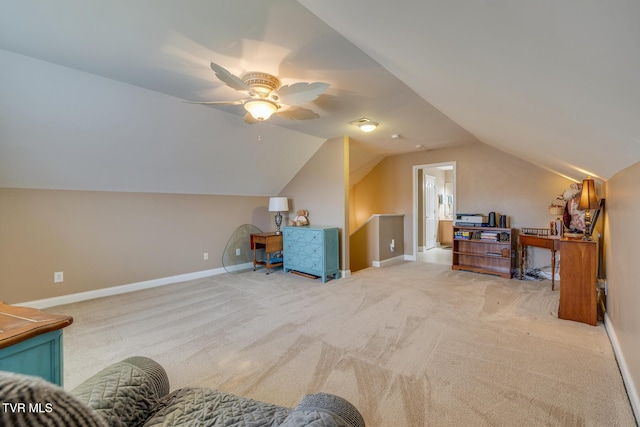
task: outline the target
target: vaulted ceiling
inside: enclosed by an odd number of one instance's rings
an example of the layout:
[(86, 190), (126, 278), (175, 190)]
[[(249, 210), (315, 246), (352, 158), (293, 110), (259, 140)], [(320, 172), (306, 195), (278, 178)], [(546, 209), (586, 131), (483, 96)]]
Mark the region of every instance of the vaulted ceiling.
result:
[[(353, 180), (386, 155), (482, 142), (576, 180), (590, 174), (605, 180), (640, 159), (640, 72), (639, 2), (615, 0), (605, 2), (480, 0), (401, 2), (350, 0), (229, 0), (225, 1), (111, 0), (107, 2), (23, 0), (3, 3), (0, 26), (0, 186), (15, 187), (224, 194), (276, 195), (326, 139), (349, 135), (353, 142)], [(244, 124), (242, 106), (202, 106), (182, 102), (238, 99), (241, 95), (218, 80), (209, 65), (212, 60), (238, 75), (248, 71), (264, 71), (278, 76), (285, 85), (305, 80), (330, 83), (329, 90), (307, 106), (321, 116), (314, 120), (295, 121), (276, 116), (259, 125)], [(376, 131), (366, 135), (348, 122), (366, 116), (381, 124)]]

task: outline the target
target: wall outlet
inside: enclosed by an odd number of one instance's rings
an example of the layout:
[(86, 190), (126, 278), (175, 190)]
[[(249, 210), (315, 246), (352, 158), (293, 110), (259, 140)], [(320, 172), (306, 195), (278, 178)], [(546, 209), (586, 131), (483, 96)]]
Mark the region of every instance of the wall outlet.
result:
[(240, 248), (236, 248), (236, 256), (240, 256), (241, 252), (241, 249)]
[(203, 259), (206, 260), (208, 260), (209, 255), (207, 254), (209, 253), (204, 253), (203, 255)]
[(54, 283), (60, 283), (64, 281), (64, 279), (63, 272), (54, 272)]

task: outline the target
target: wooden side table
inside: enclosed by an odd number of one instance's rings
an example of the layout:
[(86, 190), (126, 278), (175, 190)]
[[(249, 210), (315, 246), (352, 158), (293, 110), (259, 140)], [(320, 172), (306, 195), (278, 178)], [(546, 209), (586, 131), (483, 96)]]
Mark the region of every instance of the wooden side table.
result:
[[(282, 251), (283, 247), (283, 239), (282, 234), (277, 234), (274, 232), (268, 232), (266, 233), (258, 233), (250, 235), (250, 244), (254, 254), (253, 266), (255, 271), (257, 266), (260, 265), (266, 266), (267, 271), (266, 274), (269, 274), (272, 267), (280, 266), (284, 265), (281, 257), (280, 261), (272, 262), (271, 254)], [(257, 250), (263, 248), (265, 251), (265, 260), (257, 260)]]
[(527, 253), (526, 248), (530, 246), (549, 249), (551, 252), (551, 258), (552, 272), (551, 277), (552, 291), (555, 290), (555, 277), (556, 255), (556, 251), (558, 251), (560, 247), (560, 237), (548, 237), (533, 235), (519, 234), (519, 242), (521, 251), (520, 262), (520, 272), (519, 277), (521, 281), (523, 279), (524, 269), (526, 266), (526, 261)]
[(62, 329), (73, 322), (73, 318), (69, 316), (49, 314), (36, 309), (9, 305), (0, 302), (0, 370), (30, 375), (39, 376), (52, 383), (63, 386), (63, 350)]

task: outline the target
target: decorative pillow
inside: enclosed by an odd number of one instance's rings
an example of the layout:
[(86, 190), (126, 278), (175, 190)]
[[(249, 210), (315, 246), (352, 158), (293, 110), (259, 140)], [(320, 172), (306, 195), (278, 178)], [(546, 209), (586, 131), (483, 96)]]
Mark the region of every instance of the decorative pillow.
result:
[(572, 183), (568, 189), (563, 192), (562, 197), (566, 202), (564, 215), (563, 218), (563, 222), (565, 227), (571, 230), (576, 230), (585, 231), (585, 211), (578, 209), (580, 196), (582, 188), (582, 183)]
[(578, 210), (579, 202), (579, 197), (572, 199), (569, 203), (569, 210), (571, 217), (570, 228), (582, 231), (585, 231), (586, 227), (585, 222), (585, 210)]

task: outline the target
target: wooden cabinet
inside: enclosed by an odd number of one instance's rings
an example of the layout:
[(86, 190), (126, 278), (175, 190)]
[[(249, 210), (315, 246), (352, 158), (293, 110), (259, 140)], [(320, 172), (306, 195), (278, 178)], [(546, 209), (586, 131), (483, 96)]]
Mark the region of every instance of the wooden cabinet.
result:
[(597, 243), (593, 241), (567, 240), (562, 239), (560, 243), (561, 264), (560, 273), (560, 301), (558, 315), (560, 319), (571, 320), (585, 323), (596, 326), (597, 321)]
[(35, 309), (30, 308), (6, 305), (0, 302), (0, 370), (41, 377), (48, 381), (57, 385), (63, 386), (63, 340), (62, 329), (72, 323), (73, 319), (69, 316), (51, 315)]
[(439, 220), (438, 225), (438, 240), (441, 246), (451, 246), (453, 243), (453, 228), (452, 220)]
[(297, 227), (288, 227), (283, 227), (284, 245), (284, 271), (287, 272), (292, 270), (322, 278), (322, 283), (326, 282), (328, 276), (332, 276), (337, 279), (339, 272), (339, 251), (338, 228), (334, 227), (313, 227), (309, 226)]
[(514, 230), (509, 228), (484, 227), (454, 226), (453, 231), (454, 235), (453, 244), (452, 269), (457, 270), (463, 270), (496, 275), (506, 278), (511, 278), (515, 265), (515, 245)]

